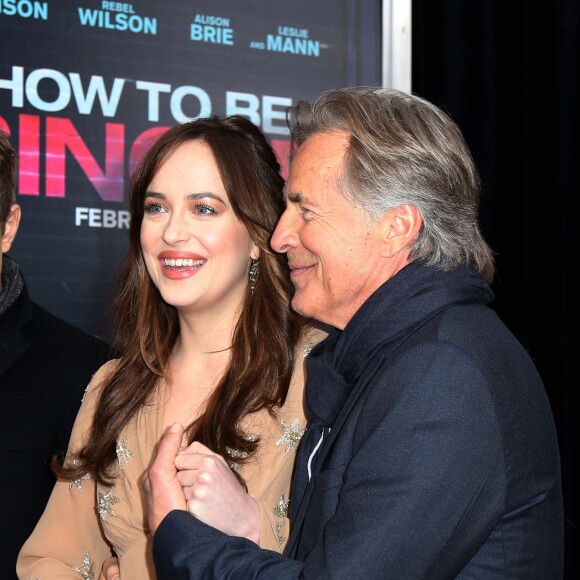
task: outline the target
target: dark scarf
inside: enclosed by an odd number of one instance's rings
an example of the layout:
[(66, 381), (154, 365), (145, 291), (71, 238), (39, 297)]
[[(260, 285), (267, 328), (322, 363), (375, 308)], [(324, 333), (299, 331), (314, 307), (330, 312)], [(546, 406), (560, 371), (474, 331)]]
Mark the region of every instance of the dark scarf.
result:
[(16, 300), (21, 293), (24, 286), (24, 282), (17, 263), (12, 260), (5, 255), (2, 255), (2, 271), (1, 284), (2, 290), (0, 293), (0, 315), (4, 314), (8, 309)]
[(291, 520), (295, 514), (308, 481), (307, 462), (323, 431), (328, 432), (333, 425), (353, 388), (366, 370), (378, 364), (374, 360), (379, 353), (381, 359), (388, 355), (407, 337), (416, 329), (440, 311), (453, 305), (472, 303), (490, 303), (494, 296), (489, 286), (464, 267), (447, 273), (412, 262), (377, 289), (355, 314), (343, 331), (335, 330), (312, 350), (307, 359), (307, 378), (306, 400), (310, 426), (305, 434), (298, 450), (291, 511)]

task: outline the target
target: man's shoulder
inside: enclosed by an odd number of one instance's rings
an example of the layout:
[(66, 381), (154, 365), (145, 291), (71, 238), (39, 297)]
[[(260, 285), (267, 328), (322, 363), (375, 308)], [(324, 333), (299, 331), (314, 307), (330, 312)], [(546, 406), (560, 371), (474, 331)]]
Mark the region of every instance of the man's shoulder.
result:
[(112, 351), (110, 346), (105, 340), (86, 331), (53, 314), (36, 303), (32, 301), (32, 317), (21, 330), (22, 334), (33, 342), (42, 340), (43, 343), (49, 343), (58, 348), (66, 347), (69, 351), (95, 360), (104, 362), (110, 358)]

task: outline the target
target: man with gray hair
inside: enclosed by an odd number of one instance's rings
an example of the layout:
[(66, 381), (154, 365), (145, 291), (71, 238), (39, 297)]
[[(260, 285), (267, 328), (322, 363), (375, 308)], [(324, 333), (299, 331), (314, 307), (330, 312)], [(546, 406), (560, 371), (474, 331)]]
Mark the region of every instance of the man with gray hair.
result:
[(311, 103), (301, 102), (292, 110), (289, 121), (295, 152), (285, 190), (286, 207), (271, 241), (272, 248), (287, 255), (295, 290), (292, 305), (299, 312), (336, 328), (309, 354), (306, 402), (310, 424), (300, 444), (290, 502), (291, 533), (284, 556), (265, 551), (244, 537), (256, 527), (251, 496), (235, 506), (228, 495), (233, 479), (221, 458), (197, 447), (180, 451), (182, 428), (176, 424), (167, 430), (145, 483), (159, 579), (180, 578), (365, 578), (492, 578), (561, 579), (563, 570), (563, 509), (558, 445), (553, 417), (545, 389), (529, 355), (491, 308), (494, 259), (479, 226), (480, 178), (459, 128), (443, 111), (417, 96), (387, 88), (357, 87), (329, 91)]

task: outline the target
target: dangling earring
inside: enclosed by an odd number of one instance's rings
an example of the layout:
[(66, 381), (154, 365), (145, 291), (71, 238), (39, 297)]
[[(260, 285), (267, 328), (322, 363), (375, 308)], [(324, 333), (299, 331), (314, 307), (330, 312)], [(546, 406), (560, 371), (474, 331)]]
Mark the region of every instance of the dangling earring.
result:
[(252, 296), (255, 290), (257, 278), (259, 274), (260, 270), (260, 264), (258, 260), (252, 259), (249, 270), (250, 290)]

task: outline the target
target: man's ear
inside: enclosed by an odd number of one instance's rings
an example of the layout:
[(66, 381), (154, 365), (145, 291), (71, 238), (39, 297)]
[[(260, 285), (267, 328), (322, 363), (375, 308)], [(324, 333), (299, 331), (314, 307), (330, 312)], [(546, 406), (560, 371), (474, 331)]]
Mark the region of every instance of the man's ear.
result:
[(418, 235), (422, 225), (422, 220), (420, 212), (414, 205), (405, 204), (387, 212), (382, 219), (383, 225), (381, 245), (381, 256), (391, 258), (403, 251), (408, 250)]
[(1, 241), (1, 251), (3, 254), (9, 251), (18, 230), (21, 216), (21, 207), (17, 204), (12, 204), (9, 215), (7, 219)]

